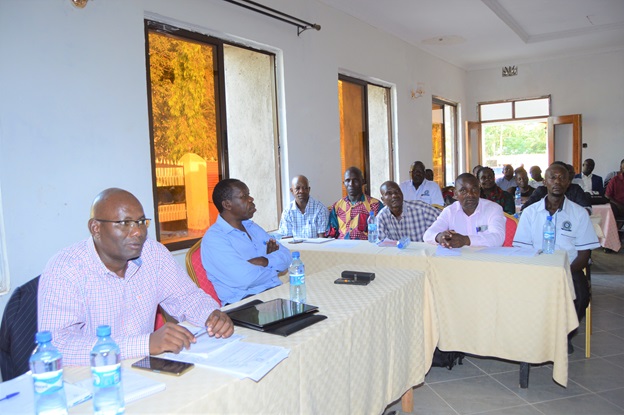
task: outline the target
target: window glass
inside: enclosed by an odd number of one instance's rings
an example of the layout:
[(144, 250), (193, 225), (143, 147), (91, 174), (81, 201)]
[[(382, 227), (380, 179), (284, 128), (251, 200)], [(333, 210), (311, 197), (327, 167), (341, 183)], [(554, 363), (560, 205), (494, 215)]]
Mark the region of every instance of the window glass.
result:
[(539, 99), (519, 101), (515, 101), (515, 117), (518, 118), (536, 117), (543, 116), (550, 116), (549, 105), (549, 98), (542, 98), (544, 99)]
[(508, 119), (512, 118), (512, 102), (500, 102), (502, 103), (486, 104), (480, 104), (480, 115), (481, 121)]

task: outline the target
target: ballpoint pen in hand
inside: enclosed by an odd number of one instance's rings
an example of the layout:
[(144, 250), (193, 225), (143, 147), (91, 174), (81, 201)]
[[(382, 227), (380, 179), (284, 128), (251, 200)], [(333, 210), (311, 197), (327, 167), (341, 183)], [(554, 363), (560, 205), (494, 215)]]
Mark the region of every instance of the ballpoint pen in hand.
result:
[(7, 400), (16, 396), (19, 395), (19, 392), (14, 392), (9, 394), (4, 397), (0, 398), (0, 401)]
[(208, 327), (205, 327), (204, 329), (196, 333), (194, 333), (194, 337), (197, 338), (204, 335), (208, 333)]

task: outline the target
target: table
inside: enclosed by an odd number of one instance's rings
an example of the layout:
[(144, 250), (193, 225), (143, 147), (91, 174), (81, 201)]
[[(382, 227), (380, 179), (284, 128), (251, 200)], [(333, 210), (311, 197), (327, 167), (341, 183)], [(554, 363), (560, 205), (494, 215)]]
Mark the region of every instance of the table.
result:
[[(462, 247), (460, 257), (435, 257), (436, 246), (423, 243), (412, 243), (406, 249), (370, 247), (368, 242), (362, 241), (348, 253), (342, 248), (339, 255), (344, 261), (355, 262), (361, 259), (365, 261), (357, 270), (365, 270), (372, 259), (377, 267), (391, 266), (397, 268), (422, 270), (431, 282), (434, 297), (431, 301), (435, 306), (440, 334), (438, 347), (442, 350), (466, 352), (482, 356), (490, 356), (520, 362), (534, 363), (553, 362), (553, 380), (566, 387), (568, 369), (567, 334), (579, 326), (573, 303), (574, 291), (567, 254), (561, 250), (552, 255), (541, 255), (533, 257), (505, 256), (479, 253), (480, 248)], [(333, 263), (336, 253), (330, 250), (333, 242), (322, 245), (324, 250), (304, 244), (299, 245), (303, 262), (318, 268), (327, 257)]]
[[(248, 379), (237, 379), (214, 370), (198, 367), (178, 378), (144, 372), (141, 374), (167, 383), (167, 389), (155, 396), (127, 405), (127, 413), (286, 413), (307, 414), (330, 413), (381, 413), (389, 403), (399, 398), (404, 392), (421, 383), (431, 364), (431, 358), (438, 339), (435, 310), (429, 300), (433, 297), (429, 282), (422, 272), (406, 269), (379, 268), (371, 267), (367, 269), (376, 273), (376, 279), (368, 286), (337, 285), (333, 283), (345, 266), (358, 268), (357, 264), (344, 263), (307, 276), (308, 303), (319, 306), (321, 313), (329, 318), (286, 338), (237, 327), (236, 332), (246, 336), (246, 341), (277, 345), (290, 348), (290, 355), (257, 383)], [(284, 285), (245, 300), (259, 299), (288, 298), (288, 286)], [(72, 382), (89, 376), (89, 368), (66, 368), (66, 380)], [(70, 414), (90, 413), (93, 405), (89, 402), (71, 409)], [(126, 368), (137, 359), (122, 362)]]
[(602, 205), (593, 205), (591, 218), (599, 238), (600, 243), (603, 248), (607, 248), (617, 252), (620, 250), (621, 246), (616, 220), (612, 210), (610, 204), (604, 204)]

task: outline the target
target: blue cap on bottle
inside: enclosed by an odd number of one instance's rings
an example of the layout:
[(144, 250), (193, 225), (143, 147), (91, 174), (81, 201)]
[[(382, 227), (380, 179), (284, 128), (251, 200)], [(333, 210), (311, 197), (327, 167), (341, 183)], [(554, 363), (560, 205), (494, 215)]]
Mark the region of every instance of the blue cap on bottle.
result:
[(293, 251), (292, 254), (292, 258), (300, 258), (300, 252), (298, 251)]
[(44, 343), (49, 342), (52, 340), (52, 336), (50, 331), (40, 331), (42, 332), (37, 332), (35, 336), (35, 339), (37, 343)]
[(99, 337), (107, 337), (111, 335), (111, 327), (108, 325), (101, 325), (97, 327), (96, 331), (96, 335)]

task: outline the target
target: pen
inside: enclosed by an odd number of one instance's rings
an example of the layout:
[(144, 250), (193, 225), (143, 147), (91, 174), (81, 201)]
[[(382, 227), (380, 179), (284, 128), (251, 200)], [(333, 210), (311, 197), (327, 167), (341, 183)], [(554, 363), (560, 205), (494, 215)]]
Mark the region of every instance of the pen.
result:
[(0, 401), (7, 400), (16, 396), (19, 395), (20, 392), (13, 392), (15, 393), (11, 393), (2, 398), (0, 398)]
[(194, 337), (197, 338), (202, 336), (208, 333), (208, 327), (205, 328), (205, 329), (194, 334)]

